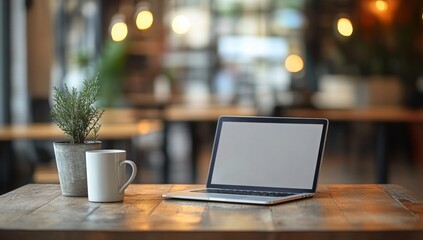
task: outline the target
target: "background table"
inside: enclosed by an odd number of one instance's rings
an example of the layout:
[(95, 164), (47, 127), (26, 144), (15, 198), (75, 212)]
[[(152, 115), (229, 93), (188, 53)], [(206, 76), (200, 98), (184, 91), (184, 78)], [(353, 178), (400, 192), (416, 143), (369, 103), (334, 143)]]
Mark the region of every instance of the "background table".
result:
[[(170, 138), (169, 130), (171, 124), (178, 123), (187, 123), (191, 145), (190, 167), (191, 169), (191, 184), (196, 182), (197, 163), (199, 156), (199, 149), (201, 141), (197, 129), (198, 125), (206, 123), (215, 126), (219, 117), (224, 115), (252, 116), (257, 114), (257, 111), (253, 108), (234, 105), (221, 105), (209, 104), (199, 105), (176, 104), (167, 106), (163, 111), (164, 129), (164, 141), (162, 146), (162, 150), (164, 154), (163, 175), (162, 183), (170, 183), (170, 171), (171, 155), (168, 149), (168, 142)], [(210, 138), (214, 139), (214, 133)]]
[[(335, 121), (344, 122), (368, 122), (376, 124), (376, 152), (375, 156), (376, 164), (376, 182), (385, 184), (389, 182), (388, 170), (389, 162), (387, 156), (387, 151), (386, 146), (387, 136), (386, 132), (388, 123), (406, 123), (411, 124), (415, 127), (413, 134), (418, 138), (413, 141), (419, 141), (419, 135), (422, 136), (423, 132), (421, 132), (422, 128), (417, 126), (423, 124), (423, 109), (410, 109), (402, 107), (372, 107), (374, 108), (350, 109), (287, 109), (277, 113), (280, 116), (300, 117), (323, 118), (327, 118), (331, 122)], [(419, 147), (419, 143), (413, 143)], [(331, 131), (330, 123), (329, 125), (329, 131)], [(420, 158), (423, 156), (419, 156), (416, 158)]]
[[(12, 189), (15, 187), (12, 178), (14, 153), (12, 149), (12, 142), (25, 140), (36, 141), (62, 141), (67, 139), (66, 135), (53, 123), (30, 123), (32, 124), (20, 125), (14, 125), (0, 126), (0, 194)], [(110, 120), (102, 123), (102, 126), (99, 132), (99, 140), (103, 142), (103, 148), (110, 148), (115, 146), (117, 142), (126, 142), (128, 155), (135, 157), (136, 153), (132, 146), (131, 138), (144, 135), (161, 130), (163, 123), (159, 120), (148, 119), (144, 120), (133, 120), (129, 121), (126, 112), (117, 112), (122, 120), (116, 122)], [(109, 113), (106, 117), (111, 115)]]
[(168, 200), (162, 198), (161, 194), (171, 191), (203, 187), (199, 185), (130, 185), (126, 192), (124, 201), (116, 203), (92, 203), (83, 197), (62, 197), (59, 185), (33, 185), (25, 186), (0, 196), (0, 239), (86, 239), (90, 238), (101, 239), (237, 239), (337, 239), (423, 239), (423, 200), (411, 192), (397, 185), (319, 185), (316, 197), (270, 206), (265, 206), (211, 202)]

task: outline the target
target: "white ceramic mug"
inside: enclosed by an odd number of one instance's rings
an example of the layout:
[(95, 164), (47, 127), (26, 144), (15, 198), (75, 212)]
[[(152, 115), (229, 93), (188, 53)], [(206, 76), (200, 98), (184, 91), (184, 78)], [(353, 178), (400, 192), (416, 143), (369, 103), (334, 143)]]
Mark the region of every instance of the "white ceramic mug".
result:
[[(125, 190), (134, 179), (137, 172), (137, 168), (134, 162), (126, 159), (126, 150), (108, 149), (104, 150), (94, 150), (86, 151), (86, 164), (87, 174), (88, 196), (88, 200), (94, 202), (112, 202), (123, 201)], [(125, 164), (131, 165), (132, 169), (132, 173), (129, 179), (125, 183), (126, 175), (126, 169)]]

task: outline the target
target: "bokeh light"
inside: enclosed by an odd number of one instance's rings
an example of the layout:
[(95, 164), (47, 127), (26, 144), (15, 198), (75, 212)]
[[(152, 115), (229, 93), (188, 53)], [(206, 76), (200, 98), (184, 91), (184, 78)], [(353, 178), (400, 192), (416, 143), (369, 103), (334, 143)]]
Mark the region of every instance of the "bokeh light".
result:
[(339, 33), (343, 36), (348, 37), (352, 35), (353, 31), (353, 26), (350, 20), (346, 18), (340, 18), (337, 22), (337, 29)]
[(191, 26), (189, 19), (186, 16), (182, 15), (178, 15), (173, 19), (172, 24), (172, 29), (175, 33), (180, 34), (184, 34), (188, 32)]
[(299, 55), (293, 54), (287, 57), (285, 61), (285, 66), (286, 70), (292, 73), (300, 72), (304, 67), (304, 63), (302, 58)]
[(151, 27), (153, 23), (153, 16), (152, 12), (147, 10), (143, 10), (138, 13), (136, 17), (136, 24), (139, 30), (145, 30)]
[(127, 37), (128, 33), (128, 28), (125, 22), (121, 21), (114, 22), (111, 28), (111, 36), (113, 41), (118, 42), (122, 41)]
[(382, 12), (382, 11), (386, 11), (388, 8), (388, 3), (384, 0), (376, 0), (375, 3), (375, 5), (376, 9)]

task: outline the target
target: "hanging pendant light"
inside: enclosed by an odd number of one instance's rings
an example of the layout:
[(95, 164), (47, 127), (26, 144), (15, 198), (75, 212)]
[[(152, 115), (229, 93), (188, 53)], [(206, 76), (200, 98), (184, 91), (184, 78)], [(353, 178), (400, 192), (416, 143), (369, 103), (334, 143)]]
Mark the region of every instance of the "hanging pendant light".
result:
[(117, 14), (115, 15), (114, 15), (111, 21), (110, 29), (110, 33), (113, 41), (118, 42), (122, 41), (127, 37), (128, 33), (128, 29), (127, 25), (125, 21), (125, 18), (123, 14)]

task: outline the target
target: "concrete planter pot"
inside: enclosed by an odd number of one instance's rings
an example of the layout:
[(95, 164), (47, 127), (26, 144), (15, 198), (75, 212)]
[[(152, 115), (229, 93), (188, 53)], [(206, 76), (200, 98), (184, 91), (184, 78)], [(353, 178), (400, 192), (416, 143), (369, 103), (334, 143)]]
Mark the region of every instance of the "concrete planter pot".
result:
[(89, 150), (97, 150), (101, 149), (101, 144), (102, 143), (99, 141), (81, 144), (72, 144), (68, 142), (55, 142), (53, 143), (55, 155), (59, 177), (62, 195), (67, 196), (73, 196), (77, 197), (88, 196), (87, 183), (86, 163), (85, 152)]

